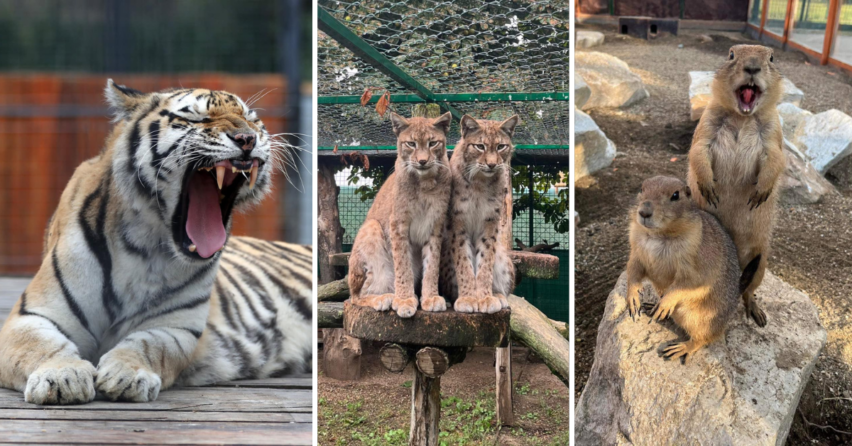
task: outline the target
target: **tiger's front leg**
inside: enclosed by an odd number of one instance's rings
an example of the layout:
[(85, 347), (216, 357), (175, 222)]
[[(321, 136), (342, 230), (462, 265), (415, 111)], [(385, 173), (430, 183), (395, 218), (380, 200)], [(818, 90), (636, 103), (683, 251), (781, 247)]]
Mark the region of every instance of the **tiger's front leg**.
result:
[(207, 305), (204, 305), (203, 315), (199, 314), (200, 322), (190, 329), (180, 328), (156, 327), (142, 328), (129, 334), (112, 349), (101, 357), (98, 367), (95, 387), (99, 393), (114, 401), (146, 402), (156, 400), (160, 390), (170, 388), (182, 370), (188, 366), (206, 321)]

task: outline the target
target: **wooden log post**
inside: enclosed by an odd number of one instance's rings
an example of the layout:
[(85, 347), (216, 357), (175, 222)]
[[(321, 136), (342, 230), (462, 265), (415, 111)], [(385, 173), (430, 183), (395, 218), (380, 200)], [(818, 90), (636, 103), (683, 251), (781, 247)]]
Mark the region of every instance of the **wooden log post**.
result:
[(416, 352), (416, 359), (415, 376), (412, 385), (412, 401), (410, 435), (409, 446), (437, 446), (439, 430), (441, 403), (440, 396), (440, 379), (448, 370), (451, 366), (464, 360), (467, 351), (467, 347), (447, 348), (425, 347)]
[(396, 343), (386, 343), (380, 350), (380, 361), (387, 370), (394, 373), (402, 373), (407, 366), (411, 361), (412, 357), (411, 353), (412, 349)]
[[(320, 164), (318, 171), (318, 251), (319, 283), (323, 284), (335, 281), (341, 278), (338, 269), (330, 264), (329, 255), (342, 252), (342, 243), (343, 229), (340, 223), (338, 204), (339, 188), (334, 181), (334, 170), (326, 164)], [(345, 380), (354, 380), (360, 378), (361, 344), (359, 339), (348, 336), (339, 328), (332, 329), (323, 329), (323, 369), (326, 376), (336, 379)]]
[[(511, 338), (507, 347), (496, 349), (495, 367), (496, 375), (496, 409), (499, 426), (510, 426), (514, 425), (513, 406), (513, 392), (511, 358)], [(502, 242), (508, 251), (512, 252), (512, 217), (513, 201), (511, 177), (509, 177), (505, 186), (505, 212), (501, 221), (502, 229)], [(528, 212), (534, 212), (531, 208)], [(516, 286), (518, 281), (516, 277)]]

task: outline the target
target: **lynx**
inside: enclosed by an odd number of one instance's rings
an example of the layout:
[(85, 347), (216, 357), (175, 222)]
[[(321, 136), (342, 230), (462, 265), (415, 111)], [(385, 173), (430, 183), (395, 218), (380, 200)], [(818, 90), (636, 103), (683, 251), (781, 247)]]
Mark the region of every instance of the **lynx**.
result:
[(438, 294), (438, 269), (440, 261), (443, 228), (446, 217), (452, 182), (446, 146), (446, 136), (452, 119), (449, 112), (435, 119), (414, 117), (408, 119), (391, 112), (391, 121), (396, 135), (398, 152), (394, 173), (389, 176), (381, 188), (355, 240), (349, 262), (349, 285), (353, 303), (383, 311), (393, 308), (400, 317), (413, 317), (419, 304), (414, 289), (421, 283), (421, 307), (427, 311), (446, 311), (446, 300)]
[(470, 313), (474, 312), (493, 313), (509, 306), (507, 296), (514, 286), (514, 268), (509, 257), (507, 248), (501, 243), (503, 230), (511, 230), (500, 223), (506, 209), (505, 198), (509, 191), (511, 178), (509, 164), (513, 151), (512, 136), (519, 119), (516, 115), (504, 121), (477, 120), (465, 115), (461, 121), (462, 138), (456, 146), (450, 165), (453, 185), (450, 208), (443, 245), (441, 285), (444, 296), (456, 299), (454, 305), (455, 311)]

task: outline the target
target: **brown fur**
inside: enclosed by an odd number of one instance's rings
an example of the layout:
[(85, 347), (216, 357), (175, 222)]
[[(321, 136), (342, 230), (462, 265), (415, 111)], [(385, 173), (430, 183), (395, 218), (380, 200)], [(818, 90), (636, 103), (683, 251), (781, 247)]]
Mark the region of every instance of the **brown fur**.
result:
[[(731, 235), (738, 250), (738, 261), (741, 269), (760, 254), (761, 260), (753, 281), (742, 295), (747, 314), (761, 326), (766, 325), (766, 316), (755, 301), (754, 292), (762, 281), (767, 263), (776, 203), (779, 195), (776, 190), (778, 178), (785, 168), (786, 162), (782, 147), (782, 130), (776, 106), (782, 92), (782, 78), (771, 59), (773, 49), (751, 45), (738, 45), (731, 48), (733, 59), (729, 59), (717, 70), (713, 83), (713, 96), (696, 129), (689, 156), (688, 184), (696, 192), (695, 198), (700, 208), (716, 216)], [(764, 91), (752, 111), (744, 114), (737, 102), (736, 89), (752, 80)], [(761, 70), (752, 76), (746, 69), (757, 69)]]
[(514, 270), (502, 241), (504, 228), (505, 198), (511, 186), (510, 163), (513, 151), (512, 136), (519, 117), (515, 116), (503, 121), (476, 120), (466, 115), (461, 120), (462, 138), (456, 146), (451, 162), (453, 189), (442, 257), (442, 282), (445, 294), (455, 299), (455, 311), (492, 313), (509, 306), (507, 297), (514, 283)]
[(412, 317), (417, 310), (418, 302), (415, 292), (417, 282), (421, 282), (421, 307), (427, 311), (442, 311), (446, 309), (445, 299), (438, 294), (438, 274), (443, 226), (450, 194), (451, 182), (446, 146), (446, 136), (452, 117), (447, 113), (436, 119), (414, 117), (408, 119), (391, 112), (392, 127), (398, 138), (398, 154), (394, 172), (383, 184), (355, 240), (349, 262), (349, 285), (354, 303), (381, 311), (391, 308), (402, 317)]
[(640, 311), (640, 290), (644, 279), (649, 279), (661, 297), (655, 308), (649, 312), (653, 320), (661, 321), (670, 316), (690, 336), (688, 341), (669, 345), (664, 350), (664, 355), (669, 358), (683, 357), (684, 361), (703, 346), (713, 342), (723, 335), (728, 322), (736, 310), (739, 272), (736, 256), (736, 249), (730, 238), (714, 217), (698, 208), (690, 198), (691, 191), (681, 179), (658, 176), (644, 181), (638, 204), (631, 212), (630, 235), (630, 255), (627, 267), (627, 301), (629, 314), (635, 317)]

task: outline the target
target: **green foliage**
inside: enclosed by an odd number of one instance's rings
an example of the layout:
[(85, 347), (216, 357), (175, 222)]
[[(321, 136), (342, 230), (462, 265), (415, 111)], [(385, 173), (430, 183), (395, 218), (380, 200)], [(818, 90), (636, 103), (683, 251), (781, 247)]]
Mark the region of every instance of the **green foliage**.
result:
[[(513, 219), (517, 218), (522, 212), (530, 210), (530, 193), (532, 193), (533, 205), (533, 211), (540, 213), (547, 224), (551, 224), (556, 232), (561, 234), (570, 232), (569, 199), (569, 188), (563, 186), (555, 197), (547, 194), (551, 188), (557, 184), (563, 183), (569, 178), (567, 165), (537, 165), (533, 166), (513, 166), (512, 186), (515, 194), (521, 194), (513, 200)], [(533, 183), (532, 190), (528, 189), (530, 169), (532, 171)]]

